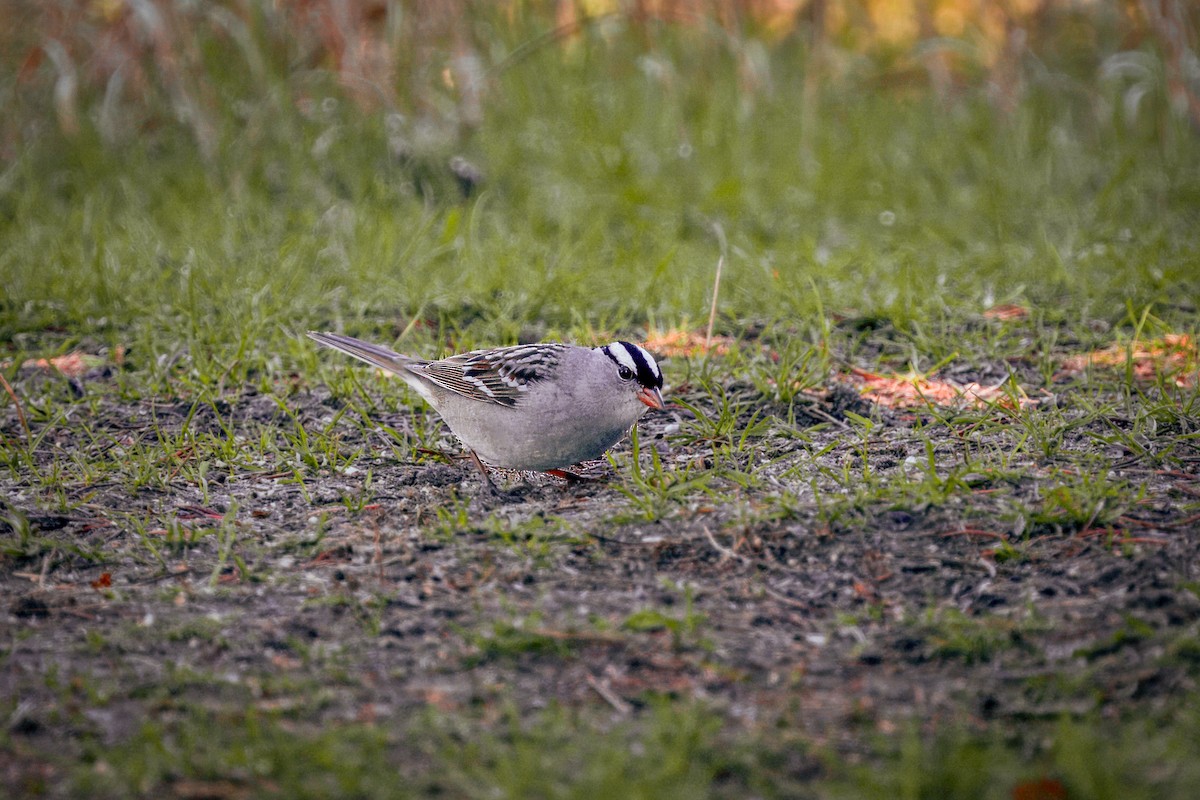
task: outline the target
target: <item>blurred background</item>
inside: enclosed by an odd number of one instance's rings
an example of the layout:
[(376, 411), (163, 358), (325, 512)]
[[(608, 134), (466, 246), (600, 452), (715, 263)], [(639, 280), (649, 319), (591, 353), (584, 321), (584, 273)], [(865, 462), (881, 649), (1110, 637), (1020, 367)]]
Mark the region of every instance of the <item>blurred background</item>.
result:
[(0, 333), (29, 348), (64, 326), (142, 343), (151, 352), (182, 331), (214, 348), (236, 348), (256, 337), (288, 346), (266, 319), (367, 328), (385, 321), (398, 333), (418, 312), (458, 331), (458, 345), (679, 323), (706, 316), (714, 264), (722, 251), (729, 255), (721, 311), (733, 327), (848, 313), (904, 323), (957, 308), (973, 312), (1007, 301), (1042, 307), (1047, 314), (1120, 320), (1130, 304), (1156, 303), (1165, 314), (1195, 287), (1196, 208), (1200, 206), (1200, 63), (1197, 59), (1197, 6), (1178, 0), (291, 0), (0, 0), (0, 233), (11, 245), (0, 257), (8, 303)]
[[(978, 94), (1004, 115), (1041, 92), (1065, 93), (1098, 125), (1162, 126), (1169, 115), (1179, 115), (1200, 129), (1200, 64), (1196, 52), (1197, 6), (1180, 0), (511, 0), (496, 2), (465, 0), (1, 0), (0, 159), (11, 162), (25, 146), (47, 137), (95, 137), (109, 147), (186, 133), (203, 158), (213, 159), (223, 146), (267, 144), (281, 123), (320, 123), (335, 100), (388, 127), (394, 150), (421, 149), (423, 135), (457, 143), (481, 124), (510, 72), (581, 66), (602, 76), (639, 70), (665, 93), (678, 92), (680, 82), (705, 84), (726, 62), (736, 70), (739, 105), (746, 106), (767, 98), (794, 103), (799, 114), (810, 110), (819, 91), (931, 95), (947, 106)], [(779, 58), (798, 64), (798, 70), (780, 70)], [(684, 44), (690, 57), (677, 57)]]

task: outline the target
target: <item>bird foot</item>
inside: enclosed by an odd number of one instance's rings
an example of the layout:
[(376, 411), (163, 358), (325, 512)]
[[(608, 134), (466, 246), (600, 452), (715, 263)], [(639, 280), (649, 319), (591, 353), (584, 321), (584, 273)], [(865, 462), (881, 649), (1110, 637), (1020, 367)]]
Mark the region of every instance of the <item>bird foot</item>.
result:
[(583, 480), (582, 476), (569, 470), (559, 469), (544, 470), (545, 474), (565, 480), (569, 485)]
[(543, 471), (545, 474), (562, 479), (570, 486), (582, 483), (594, 483), (599, 481), (599, 478), (564, 469), (552, 469)]

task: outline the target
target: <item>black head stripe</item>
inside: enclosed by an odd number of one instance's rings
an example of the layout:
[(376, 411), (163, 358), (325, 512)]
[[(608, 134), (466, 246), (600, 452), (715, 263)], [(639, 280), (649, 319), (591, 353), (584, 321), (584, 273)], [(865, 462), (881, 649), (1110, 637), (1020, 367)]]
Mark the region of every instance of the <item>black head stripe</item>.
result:
[(620, 341), (609, 345), (598, 348), (619, 367), (627, 370), (636, 377), (638, 384), (645, 387), (661, 389), (663, 385), (662, 375), (653, 357), (641, 347), (627, 342)]
[(661, 389), (663, 385), (662, 374), (653, 358), (642, 348), (628, 342), (620, 341), (615, 345), (622, 348), (633, 361), (638, 383), (644, 387)]

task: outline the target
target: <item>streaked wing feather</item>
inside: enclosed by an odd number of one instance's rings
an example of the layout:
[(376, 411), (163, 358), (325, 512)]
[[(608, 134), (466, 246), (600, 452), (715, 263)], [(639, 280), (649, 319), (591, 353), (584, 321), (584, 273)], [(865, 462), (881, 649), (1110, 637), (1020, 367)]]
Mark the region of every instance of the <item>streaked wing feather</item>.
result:
[(411, 369), (447, 390), (469, 398), (511, 407), (517, 405), (523, 393), (533, 384), (543, 379), (556, 367), (568, 346), (560, 344), (525, 345), (468, 352), (418, 366), (414, 365)]

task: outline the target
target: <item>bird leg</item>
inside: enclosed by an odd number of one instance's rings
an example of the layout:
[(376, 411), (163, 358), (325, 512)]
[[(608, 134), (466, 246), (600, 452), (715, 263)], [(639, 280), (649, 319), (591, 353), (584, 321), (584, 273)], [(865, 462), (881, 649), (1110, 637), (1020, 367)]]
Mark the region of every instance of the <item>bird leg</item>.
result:
[(473, 450), (468, 449), (468, 453), (471, 460), (479, 470), (486, 488), (494, 495), (499, 495), (497, 488), (491, 478), (490, 472), (478, 456)]

